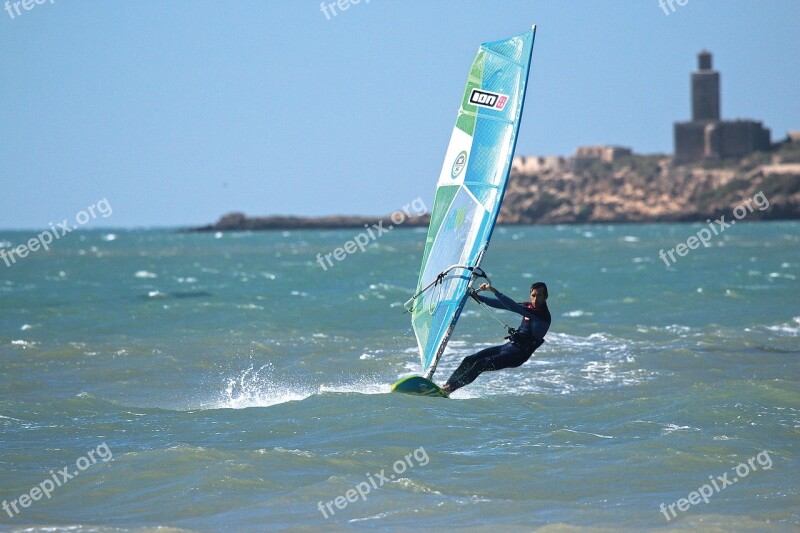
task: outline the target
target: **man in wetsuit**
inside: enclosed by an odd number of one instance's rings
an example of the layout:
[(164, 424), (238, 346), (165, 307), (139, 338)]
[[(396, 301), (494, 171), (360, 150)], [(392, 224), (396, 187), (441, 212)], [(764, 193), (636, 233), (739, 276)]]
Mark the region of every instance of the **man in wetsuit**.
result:
[(551, 323), (551, 317), (546, 301), (548, 296), (547, 287), (544, 282), (536, 282), (531, 286), (530, 302), (517, 303), (498, 291), (488, 283), (482, 283), (478, 290), (488, 290), (494, 293), (497, 298), (484, 297), (473, 291), (472, 295), (483, 303), (497, 309), (504, 309), (522, 315), (522, 322), (515, 332), (509, 336), (509, 342), (503, 345), (487, 348), (465, 358), (442, 388), (448, 394), (472, 382), (484, 371), (492, 371), (521, 366), (542, 343)]

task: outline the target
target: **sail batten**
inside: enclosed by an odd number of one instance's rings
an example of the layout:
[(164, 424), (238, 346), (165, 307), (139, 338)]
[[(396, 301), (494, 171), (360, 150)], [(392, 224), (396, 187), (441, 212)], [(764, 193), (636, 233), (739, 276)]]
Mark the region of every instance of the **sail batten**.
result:
[(491, 49), (482, 46), (480, 50), (484, 52), (494, 56), (502, 60), (504, 60), (522, 69), (527, 67), (521, 63), (515, 61), (499, 53), (498, 53)]
[(522, 111), (535, 32), (535, 26), (531, 31), (505, 40), (484, 43), (479, 49), (470, 69), (457, 118), (439, 177), (415, 297), (411, 301), (412, 321), (425, 377), (432, 375), (451, 335), (466, 300), (469, 288), (491, 237), (506, 187)]

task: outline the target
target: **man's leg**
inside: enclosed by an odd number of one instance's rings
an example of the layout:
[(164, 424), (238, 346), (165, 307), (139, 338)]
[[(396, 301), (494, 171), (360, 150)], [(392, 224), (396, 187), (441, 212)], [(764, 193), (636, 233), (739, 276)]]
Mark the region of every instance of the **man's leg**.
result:
[(474, 381), (483, 371), (487, 369), (487, 365), (491, 358), (501, 353), (503, 346), (501, 345), (484, 349), (472, 355), (465, 358), (448, 380), (443, 388), (449, 393), (454, 391)]
[(488, 370), (494, 371), (509, 368), (515, 368), (520, 366), (528, 360), (531, 356), (532, 352), (529, 353), (515, 345), (509, 343), (503, 346), (501, 351), (497, 354), (491, 357), (489, 362), (490, 364)]

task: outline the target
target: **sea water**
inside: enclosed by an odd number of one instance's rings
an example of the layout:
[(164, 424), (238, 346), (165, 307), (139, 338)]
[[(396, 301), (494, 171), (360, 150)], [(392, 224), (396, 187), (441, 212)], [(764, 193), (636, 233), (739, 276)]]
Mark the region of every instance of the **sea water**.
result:
[[(173, 230), (80, 230), (0, 270), (0, 529), (8, 531), (137, 531), (168, 527), (187, 531), (366, 530), (583, 531), (596, 527), (617, 530), (797, 531), (800, 527), (800, 305), (800, 225), (796, 222), (740, 223), (668, 262), (659, 257), (706, 226), (689, 224), (498, 227), (483, 266), (499, 290), (523, 302), (533, 281), (547, 281), (553, 322), (545, 343), (523, 367), (485, 374), (447, 400), (389, 394), (393, 381), (419, 371), (417, 346), (403, 305), (415, 287), (426, 230), (396, 228), (328, 265), (316, 259), (353, 239), (358, 230), (183, 233)], [(503, 341), (504, 329), (470, 300), (433, 379), (442, 383), (465, 355)], [(19, 246), (37, 233), (0, 231), (0, 247)], [(500, 313), (513, 326), (519, 317)]]

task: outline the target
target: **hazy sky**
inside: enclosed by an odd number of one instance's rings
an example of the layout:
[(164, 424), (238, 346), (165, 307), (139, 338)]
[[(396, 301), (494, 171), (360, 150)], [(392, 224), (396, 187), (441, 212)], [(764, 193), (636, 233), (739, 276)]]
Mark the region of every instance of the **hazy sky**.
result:
[(363, 0), (345, 11), (322, 13), (319, 0), (256, 1), (164, 0), (53, 0), (16, 13), (11, 0), (0, 13), (0, 71), (2, 75), (0, 166), (0, 228), (40, 228), (68, 217), (106, 197), (114, 212), (102, 226), (168, 226), (206, 224), (233, 210), (254, 214), (386, 214), (420, 196), (430, 205), (471, 61), (481, 42), (509, 37), (538, 24), (529, 86), (517, 154), (570, 154), (578, 144), (620, 143), (645, 153), (672, 151), (672, 121), (689, 119), (689, 75), (696, 65), (696, 53), (705, 47), (714, 53), (714, 67), (722, 72), (722, 117), (762, 119), (776, 140), (800, 125), (800, 1), (686, 1), (667, 16), (656, 0), (594, 1)]

